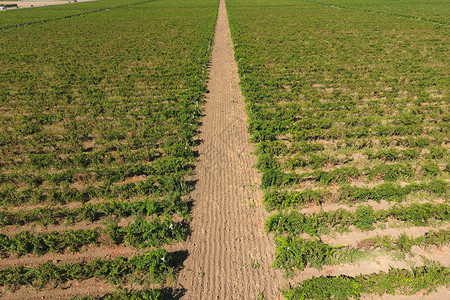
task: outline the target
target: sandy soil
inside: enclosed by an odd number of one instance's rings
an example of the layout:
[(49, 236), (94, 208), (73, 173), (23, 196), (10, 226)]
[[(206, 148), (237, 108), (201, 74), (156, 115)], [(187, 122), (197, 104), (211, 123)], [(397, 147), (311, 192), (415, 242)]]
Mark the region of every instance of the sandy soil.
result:
[[(69, 4), (69, 2), (67, 1), (0, 1), (0, 4), (17, 4), (19, 8), (26, 8), (44, 6), (50, 5), (54, 5)], [(94, 1), (96, 0), (78, 0), (78, 2), (83, 2)], [(15, 8), (9, 8), (6, 10), (11, 10)], [(72, 0), (70, 4), (74, 4), (73, 0)]]
[(252, 153), (253, 149), (249, 141), (244, 101), (240, 89), (237, 65), (235, 61), (224, 1), (221, 0), (213, 48), (207, 99), (199, 137), (203, 141), (199, 148), (199, 159), (196, 177), (198, 181), (192, 196), (194, 200), (193, 217), (191, 225), (192, 235), (187, 243), (188, 256), (177, 283), (180, 287), (186, 289), (185, 299), (255, 299), (262, 294), (268, 299), (282, 299), (277, 289), (282, 285), (277, 278), (283, 277), (268, 266), (274, 261), (274, 245), (272, 239), (263, 230), (266, 214), (261, 202), (262, 193), (258, 187), (261, 179), (256, 169), (252, 167), (256, 161)]

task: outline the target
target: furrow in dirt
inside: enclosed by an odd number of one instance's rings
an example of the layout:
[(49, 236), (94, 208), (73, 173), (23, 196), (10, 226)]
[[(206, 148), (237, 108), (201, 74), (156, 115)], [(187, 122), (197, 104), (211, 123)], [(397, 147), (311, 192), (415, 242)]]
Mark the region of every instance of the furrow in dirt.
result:
[(179, 277), (178, 286), (187, 289), (183, 299), (255, 299), (263, 294), (267, 299), (281, 299), (278, 289), (282, 275), (269, 268), (274, 259), (274, 245), (271, 237), (267, 236), (264, 230), (264, 222), (267, 215), (261, 203), (262, 193), (258, 187), (261, 181), (260, 175), (253, 166), (256, 162), (252, 152), (254, 150), (249, 142), (244, 100), (240, 90), (237, 66), (235, 61), (224, 0), (221, 0), (216, 28), (208, 88), (210, 92), (207, 96), (199, 138), (202, 142), (198, 149), (200, 155), (196, 170), (197, 187), (192, 194), (194, 202), (191, 227), (193, 233), (186, 244), (189, 255)]

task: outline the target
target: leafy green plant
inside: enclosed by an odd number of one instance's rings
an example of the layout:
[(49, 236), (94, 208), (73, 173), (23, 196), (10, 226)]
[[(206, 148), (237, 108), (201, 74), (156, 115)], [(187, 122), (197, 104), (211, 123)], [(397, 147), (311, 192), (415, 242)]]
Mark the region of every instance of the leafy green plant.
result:
[(430, 266), (416, 267), (411, 270), (390, 268), (389, 272), (383, 272), (353, 277), (345, 276), (338, 276), (318, 277), (306, 280), (291, 289), (285, 289), (283, 292), (285, 299), (361, 299), (362, 294), (382, 294), (386, 293), (391, 295), (402, 294), (412, 295), (422, 290), (430, 291), (435, 287), (448, 285), (450, 281), (450, 268), (434, 265)]
[(275, 239), (276, 249), (276, 258), (273, 267), (281, 268), (288, 271), (294, 268), (301, 271), (307, 266), (319, 268), (326, 263), (328, 258), (333, 255), (336, 248), (322, 242), (316, 239), (312, 240), (306, 240), (299, 238), (286, 237), (282, 236)]
[(305, 204), (315, 203), (316, 205), (321, 203), (325, 193), (320, 191), (308, 189), (300, 192), (275, 191), (267, 192), (264, 197), (264, 202), (267, 210), (271, 211), (275, 209), (281, 209), (291, 207), (300, 207)]
[(36, 222), (43, 225), (58, 224), (65, 221), (71, 223), (87, 220), (92, 222), (107, 217), (115, 216), (117, 217), (140, 216), (145, 216), (171, 214), (178, 214), (184, 217), (188, 217), (188, 202), (184, 200), (178, 195), (173, 195), (160, 200), (154, 200), (147, 198), (141, 201), (123, 202), (114, 200), (93, 204), (87, 203), (77, 208), (51, 207), (42, 207), (22, 212), (0, 211), (0, 225), (4, 226), (11, 225), (23, 225), (29, 223)]
[(20, 256), (31, 253), (38, 255), (46, 254), (47, 252), (60, 253), (67, 249), (74, 252), (79, 251), (81, 247), (93, 244), (100, 244), (100, 235), (107, 234), (113, 243), (118, 244), (125, 243), (135, 248), (157, 247), (167, 243), (184, 240), (189, 232), (186, 224), (173, 222), (169, 217), (163, 221), (156, 219), (152, 221), (146, 221), (141, 218), (139, 218), (124, 227), (117, 226), (117, 218), (108, 223), (105, 229), (99, 228), (84, 230), (66, 230), (62, 232), (56, 232), (40, 233), (34, 234), (29, 231), (24, 231), (9, 237), (0, 233), (0, 255), (5, 256), (14, 253)]
[(117, 284), (121, 282), (126, 282), (128, 276), (132, 275), (134, 279), (130, 278), (131, 281), (142, 281), (142, 278), (148, 278), (151, 282), (158, 283), (162, 283), (168, 278), (173, 278), (173, 263), (171, 254), (164, 250), (160, 249), (150, 252), (146, 252), (140, 256), (134, 256), (130, 258), (119, 257), (112, 260), (108, 260), (98, 259), (88, 263), (62, 264), (56, 265), (49, 261), (35, 268), (23, 267), (24, 266), (9, 267), (0, 271), (0, 286), (12, 288), (13, 287), (28, 285), (41, 289), (51, 283), (58, 286), (69, 280), (83, 280), (91, 278), (100, 278), (113, 284)]
[(363, 230), (368, 230), (375, 229), (373, 225), (375, 221), (375, 217), (373, 208), (370, 206), (358, 206), (355, 213), (355, 222), (354, 224), (356, 228)]
[(148, 289), (143, 290), (131, 291), (125, 289), (121, 289), (109, 294), (98, 297), (92, 296), (88, 296), (72, 298), (72, 300), (111, 300), (115, 299), (124, 300), (136, 300), (141, 299), (156, 300), (160, 300), (164, 299), (165, 295), (167, 294), (164, 290), (156, 289)]
[(389, 219), (395, 219), (410, 223), (416, 226), (428, 226), (431, 219), (442, 221), (450, 221), (450, 207), (445, 204), (435, 204), (426, 203), (422, 204), (413, 204), (405, 206), (397, 205), (387, 210), (383, 210), (373, 211), (369, 206), (359, 206), (354, 214), (344, 209), (339, 209), (335, 211), (315, 213), (308, 215), (303, 215), (298, 212), (294, 211), (287, 213), (278, 213), (268, 218), (265, 227), (268, 232), (297, 234), (306, 233), (315, 236), (328, 231), (332, 229), (336, 231), (348, 230), (353, 225), (359, 229), (368, 230), (374, 229), (374, 223), (379, 222), (385, 222)]

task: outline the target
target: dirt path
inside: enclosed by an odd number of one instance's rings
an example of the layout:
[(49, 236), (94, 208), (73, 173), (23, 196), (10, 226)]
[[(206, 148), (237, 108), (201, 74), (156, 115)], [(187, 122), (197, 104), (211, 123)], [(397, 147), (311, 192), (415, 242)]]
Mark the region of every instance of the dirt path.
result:
[(187, 243), (188, 257), (177, 282), (187, 291), (183, 299), (256, 299), (264, 294), (265, 299), (281, 299), (278, 290), (282, 285), (276, 280), (282, 276), (268, 267), (274, 260), (274, 248), (272, 239), (264, 232), (265, 211), (261, 204), (262, 192), (259, 188), (260, 176), (253, 166), (256, 162), (247, 131), (247, 120), (244, 103), (239, 84), (238, 71), (234, 55), (224, 0), (221, 0), (216, 28), (208, 88), (210, 92), (207, 97), (200, 137), (202, 142), (199, 148), (199, 160), (196, 171), (197, 184), (192, 196), (194, 200), (193, 219), (191, 224), (192, 234)]

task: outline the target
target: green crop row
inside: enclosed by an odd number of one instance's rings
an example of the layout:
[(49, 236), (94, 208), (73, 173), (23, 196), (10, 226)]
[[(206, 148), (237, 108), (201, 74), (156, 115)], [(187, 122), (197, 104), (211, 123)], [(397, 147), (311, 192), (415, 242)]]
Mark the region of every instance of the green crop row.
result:
[[(6, 156), (4, 161), (0, 166), (13, 165), (17, 167), (22, 165), (37, 170), (45, 170), (45, 168), (52, 167), (59, 169), (67, 168), (72, 170), (74, 169), (85, 170), (91, 167), (96, 173), (96, 178), (103, 177), (110, 174), (118, 177), (129, 176), (127, 172), (135, 173), (144, 172), (148, 174), (162, 175), (174, 168), (182, 170), (182, 167), (193, 155), (192, 149), (184, 149), (187, 144), (178, 144), (170, 143), (158, 151), (155, 149), (143, 149), (137, 146), (135, 141), (133, 146), (110, 146), (116, 148), (120, 147), (118, 153), (113, 154), (107, 145), (102, 146), (108, 150), (98, 150), (90, 152), (73, 153), (69, 156), (63, 156), (56, 153), (29, 153), (27, 157), (22, 161), (8, 160)], [(165, 152), (176, 152), (178, 147), (180, 148), (177, 157), (160, 157)], [(145, 146), (150, 146), (157, 147), (157, 143), (150, 143), (150, 138), (145, 139), (141, 138), (139, 139), (145, 141)], [(2, 174), (2, 181), (12, 175), (16, 177), (21, 177), (20, 173), (16, 175), (12, 174)], [(51, 174), (42, 174), (42, 171), (39, 177), (50, 177), (47, 179), (52, 180)], [(142, 161), (152, 161), (152, 165), (142, 165)], [(127, 143), (133, 143), (133, 139), (127, 139)], [(115, 168), (110, 168), (111, 164), (120, 166)], [(164, 138), (160, 133), (158, 136), (152, 138)], [(50, 140), (38, 142), (52, 142)]]
[[(252, 141), (257, 142), (274, 140), (278, 136), (287, 134), (291, 134), (291, 140), (295, 142), (310, 142), (318, 140), (358, 139), (371, 138), (389, 138), (393, 136), (399, 136), (405, 138), (410, 138), (422, 135), (430, 137), (434, 140), (440, 141), (443, 140), (448, 132), (448, 128), (443, 127), (429, 128), (425, 129), (420, 125), (379, 125), (372, 127), (359, 126), (355, 127), (341, 128), (336, 126), (326, 129), (315, 127), (311, 129), (304, 129), (299, 124), (298, 126), (288, 130), (292, 125), (275, 123), (275, 121), (263, 121), (261, 120), (250, 123), (252, 131), (256, 131), (252, 137)], [(302, 128), (302, 129), (294, 129), (296, 128)], [(277, 114), (274, 118), (278, 117)]]
[(166, 297), (170, 292), (165, 290), (155, 289), (144, 290), (130, 291), (121, 289), (112, 293), (101, 296), (96, 297), (92, 296), (76, 297), (70, 300), (138, 300), (142, 299), (151, 300), (161, 300), (166, 299)]
[[(322, 185), (339, 184), (344, 184), (349, 183), (350, 179), (359, 179), (363, 176), (367, 176), (368, 180), (372, 180), (379, 177), (383, 180), (389, 182), (397, 181), (401, 179), (408, 180), (417, 178), (417, 170), (410, 165), (398, 164), (387, 165), (383, 164), (369, 168), (359, 169), (355, 167), (349, 167), (345, 166), (329, 171), (318, 170), (311, 172), (307, 172), (299, 174), (293, 173), (284, 173), (278, 170), (274, 169), (266, 171), (263, 175), (262, 187), (267, 188), (273, 186), (289, 186), (301, 183), (306, 181), (315, 182)], [(443, 173), (435, 163), (426, 163), (420, 167), (425, 176), (433, 178)]]
[[(448, 194), (448, 183), (440, 180), (434, 180), (427, 184), (423, 183), (418, 184), (414, 183), (403, 186), (390, 183), (384, 183), (372, 188), (366, 188), (350, 186), (342, 186), (339, 190), (339, 196), (338, 200), (350, 204), (364, 202), (369, 200), (373, 200), (379, 202), (382, 200), (398, 202), (402, 200), (408, 195), (415, 192), (425, 191), (439, 197)], [(284, 209), (292, 207), (298, 208), (306, 204), (322, 204), (325, 198), (331, 195), (331, 192), (324, 190), (316, 190), (306, 189), (299, 192), (289, 192), (284, 190), (266, 191), (264, 198), (264, 202), (267, 210), (270, 211), (277, 209)]]
[[(351, 204), (371, 200), (379, 202), (382, 200), (391, 201), (401, 201), (408, 195), (415, 192), (425, 191), (439, 197), (448, 194), (448, 183), (440, 180), (434, 180), (429, 183), (413, 183), (403, 186), (390, 183), (384, 183), (372, 188), (357, 187), (351, 186), (342, 186), (339, 190), (339, 201)], [(264, 202), (266, 206), (267, 210), (282, 209), (290, 207), (299, 207), (304, 204), (313, 203), (319, 204), (323, 203), (323, 199), (331, 194), (325, 190), (316, 190), (306, 189), (299, 192), (290, 192), (282, 190), (266, 191), (264, 198)]]
[(7, 257), (13, 253), (19, 255), (19, 256), (31, 253), (38, 255), (44, 254), (48, 252), (58, 253), (62, 252), (67, 248), (73, 252), (79, 251), (80, 248), (87, 245), (98, 243), (99, 237), (99, 229), (94, 229), (84, 230), (66, 230), (63, 232), (33, 233), (29, 231), (25, 231), (18, 233), (11, 237), (9, 237), (4, 234), (0, 234), (0, 255), (3, 257)]
[(406, 206), (397, 205), (387, 210), (374, 211), (372, 207), (362, 205), (357, 207), (356, 212), (353, 213), (343, 209), (339, 209), (331, 212), (322, 212), (309, 215), (304, 215), (296, 211), (288, 213), (280, 213), (270, 216), (266, 223), (266, 231), (270, 232), (295, 234), (307, 233), (315, 236), (330, 230), (343, 231), (348, 230), (353, 224), (357, 229), (364, 230), (371, 230), (375, 229), (374, 225), (378, 222), (385, 222), (389, 219), (393, 219), (406, 222), (416, 226), (428, 226), (431, 219), (442, 221), (450, 221), (450, 206), (446, 204), (429, 204), (431, 203), (415, 204), (416, 203)]
[(424, 235), (416, 238), (410, 237), (404, 233), (395, 239), (390, 236), (379, 236), (363, 240), (358, 243), (357, 247), (345, 246), (339, 246), (335, 247), (325, 243), (318, 239), (308, 240), (298, 237), (283, 236), (275, 238), (276, 250), (276, 258), (273, 267), (283, 269), (289, 274), (295, 269), (301, 271), (307, 266), (320, 269), (324, 265), (333, 265), (346, 262), (354, 262), (367, 257), (366, 252), (372, 250), (379, 248), (390, 253), (393, 251), (409, 252), (412, 246), (418, 246), (425, 247), (431, 245), (442, 246), (450, 243), (450, 231), (446, 230), (435, 231), (431, 230)]
[(308, 189), (298, 192), (278, 191), (274, 191), (266, 192), (264, 196), (264, 203), (267, 210), (270, 211), (277, 209), (283, 209), (291, 207), (300, 207), (306, 204), (320, 204), (323, 202), (323, 198), (328, 194), (327, 192)]
[(166, 218), (166, 220), (162, 221), (158, 219), (148, 222), (141, 218), (139, 218), (134, 222), (123, 228), (118, 226), (116, 221), (107, 226), (106, 230), (111, 239), (117, 244), (125, 242), (127, 244), (137, 248), (154, 247), (160, 246), (167, 243), (175, 241), (182, 241), (187, 237), (188, 231), (186, 224), (173, 222), (170, 218)]
[(184, 218), (188, 218), (188, 202), (182, 199), (177, 194), (160, 200), (154, 200), (146, 198), (142, 201), (126, 202), (122, 202), (115, 200), (93, 204), (89, 203), (85, 203), (81, 207), (75, 208), (53, 207), (41, 207), (27, 211), (10, 212), (6, 211), (0, 211), (0, 226), (17, 225), (22, 225), (35, 222), (42, 225), (58, 224), (65, 222), (69, 224), (86, 220), (91, 222), (99, 220), (106, 217), (114, 216), (119, 218), (133, 216), (169, 215), (178, 214)]
[(340, 190), (340, 199), (349, 203), (362, 202), (369, 200), (374, 200), (378, 202), (382, 200), (393, 201), (400, 201), (409, 194), (420, 191), (424, 191), (435, 194), (437, 196), (445, 196), (448, 192), (448, 183), (440, 180), (433, 180), (427, 184), (425, 183), (413, 183), (403, 186), (390, 183), (385, 183), (372, 188), (363, 188), (348, 186), (343, 186)]
[(81, 190), (68, 185), (63, 186), (63, 188), (42, 189), (38, 188), (31, 188), (17, 191), (15, 187), (6, 188), (0, 191), (0, 197), (1, 199), (0, 206), (6, 206), (26, 204), (32, 204), (48, 202), (56, 204), (66, 204), (72, 202), (80, 202), (84, 203), (94, 198), (118, 199), (127, 199), (136, 196), (145, 196), (152, 195), (161, 196), (173, 194), (184, 194), (188, 192), (190, 188), (183, 179), (183, 174), (175, 174), (168, 176), (147, 177), (144, 181), (123, 183), (122, 185), (116, 185), (106, 182), (101, 186), (88, 185)]
[[(281, 167), (291, 170), (294, 170), (298, 168), (303, 168), (307, 167), (311, 169), (317, 169), (322, 168), (327, 165), (337, 165), (346, 164), (353, 160), (352, 158), (347, 156), (341, 157), (337, 157), (326, 155), (319, 155), (311, 153), (306, 156), (302, 153), (298, 153), (285, 161)], [(367, 157), (368, 160), (380, 160), (384, 162), (387, 161), (410, 161), (419, 159), (419, 153), (417, 150), (411, 149), (399, 151), (395, 149), (384, 149), (376, 152), (368, 150), (364, 153)], [(431, 148), (432, 152), (429, 153), (423, 156), (423, 159), (442, 159), (446, 153), (445, 149)], [(377, 169), (364, 168), (363, 172), (368, 174), (368, 176), (375, 176), (377, 171), (384, 171)], [(384, 166), (384, 168), (390, 168), (384, 164), (379, 166), (374, 166), (377, 168)], [(438, 174), (428, 174), (424, 171), (424, 175), (436, 175)], [(411, 165), (404, 165), (410, 169)], [(434, 163), (430, 161), (426, 164)]]
[[(8, 256), (13, 253), (20, 256), (31, 253), (37, 255), (41, 255), (49, 252), (60, 253), (67, 249), (74, 252), (78, 251), (81, 247), (92, 244), (96, 245), (101, 243), (110, 244), (120, 244), (125, 243), (136, 248), (157, 247), (167, 243), (184, 240), (187, 236), (188, 230), (184, 224), (174, 222), (169, 219), (162, 221), (158, 219), (148, 222), (140, 218), (124, 227), (119, 227), (116, 222), (107, 225), (105, 229), (98, 228), (92, 229), (67, 230), (60, 232), (33, 233), (29, 231), (25, 231), (18, 233), (11, 237), (4, 234), (0, 234), (0, 255), (4, 257)], [(101, 238), (102, 235), (109, 237), (110, 241)]]
[(429, 292), (439, 286), (446, 286), (450, 284), (450, 268), (446, 267), (432, 265), (432, 266), (415, 267), (410, 270), (392, 268), (387, 272), (383, 272), (366, 275), (360, 275), (355, 277), (343, 276), (345, 275), (337, 276), (318, 277), (305, 280), (296, 287), (285, 289), (283, 292), (285, 299), (311, 299), (318, 300), (333, 299), (337, 300), (354, 299), (361, 299), (364, 294), (376, 294), (381, 295), (385, 294), (396, 295), (400, 294), (413, 295), (420, 291), (424, 291)]
[(0, 271), (0, 286), (11, 288), (22, 286), (30, 285), (39, 289), (51, 284), (58, 286), (69, 280), (85, 280), (91, 278), (96, 278), (103, 279), (112, 284), (117, 284), (129, 281), (134, 282), (141, 282), (146, 279), (155, 283), (164, 283), (167, 278), (173, 278), (174, 256), (163, 249), (147, 252), (140, 256), (134, 256), (130, 258), (120, 257), (110, 260), (98, 259), (88, 263), (62, 264), (53, 264), (50, 260), (36, 268), (32, 268), (21, 266), (10, 267)]
[[(368, 150), (364, 153), (368, 158), (370, 160), (381, 159), (379, 160), (389, 161), (406, 160), (417, 159), (420, 155), (418, 151), (414, 149), (398, 150), (394, 148), (392, 149), (385, 149), (377, 151)], [(446, 149), (439, 147), (433, 147), (429, 149), (430, 152), (424, 155), (425, 158), (432, 159), (440, 159), (444, 157), (447, 153)]]
[(316, 268), (321, 268), (322, 265), (328, 264), (332, 264), (330, 259), (334, 254), (335, 252), (341, 249), (338, 247), (334, 247), (317, 239), (311, 240), (306, 240), (302, 238), (280, 236), (280, 237), (275, 238), (276, 250), (275, 260), (273, 267), (284, 269), (289, 273), (291, 269), (303, 270), (307, 265)]
[[(441, 159), (448, 155), (444, 147), (428, 147), (432, 143), (429, 139), (422, 137), (412, 137), (408, 139), (401, 138), (395, 141), (389, 138), (381, 139), (376, 143), (371, 139), (357, 139), (337, 141), (331, 148), (335, 151), (345, 149), (351, 149), (355, 152), (362, 149), (366, 149), (363, 154), (370, 160), (380, 159), (388, 161), (405, 160), (409, 160), (418, 158), (422, 155), (426, 159)], [(289, 156), (295, 154), (293, 157), (300, 156), (308, 156), (315, 157), (319, 163), (328, 158), (319, 156), (319, 153), (326, 149), (322, 144), (315, 142), (293, 142), (288, 146), (280, 140), (274, 141), (262, 141), (257, 146), (257, 152), (260, 160), (262, 155), (268, 155), (267, 159), (274, 155), (283, 156)], [(393, 146), (409, 147), (403, 150), (398, 150), (394, 148), (389, 148)], [(388, 147), (387, 149), (373, 150), (375, 146)], [(420, 149), (426, 149), (426, 153), (420, 155)], [(311, 164), (307, 163), (308, 166), (316, 164), (314, 160)], [(261, 166), (260, 171), (267, 170)]]
[[(30, 185), (35, 188), (45, 183), (49, 183), (54, 185), (67, 184), (73, 183), (81, 178), (83, 181), (94, 180), (106, 180), (109, 182), (118, 182), (130, 177), (144, 175), (149, 176), (153, 175), (162, 176), (189, 170), (188, 160), (184, 158), (172, 157), (166, 157), (157, 160), (150, 165), (142, 165), (143, 157), (139, 155), (140, 162), (136, 163), (127, 163), (116, 167), (96, 166), (92, 169), (86, 170), (69, 169), (58, 173), (48, 173), (40, 172), (38, 175), (18, 173), (0, 174), (0, 184), (9, 183), (20, 183)], [(127, 162), (132, 160), (127, 157)]]
[(372, 238), (365, 239), (359, 242), (357, 248), (365, 250), (373, 249), (377, 248), (381, 248), (387, 251), (392, 251), (396, 250), (403, 251), (410, 251), (412, 246), (418, 245), (419, 246), (427, 246), (431, 245), (442, 246), (448, 244), (450, 241), (450, 230), (441, 230), (437, 231), (431, 230), (426, 233), (422, 236), (415, 238), (407, 236), (405, 233), (401, 234), (398, 238), (393, 238), (390, 236), (379, 236)]

